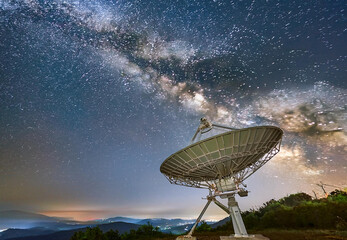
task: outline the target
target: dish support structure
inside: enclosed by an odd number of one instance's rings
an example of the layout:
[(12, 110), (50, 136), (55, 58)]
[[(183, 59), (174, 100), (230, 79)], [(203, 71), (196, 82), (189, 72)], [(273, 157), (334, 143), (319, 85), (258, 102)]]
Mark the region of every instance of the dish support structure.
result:
[[(211, 194), (206, 197), (207, 201), (207, 202), (200, 214), (195, 223), (187, 235), (183, 236), (183, 239), (190, 239), (195, 238), (192, 235), (198, 224), (209, 206), (211, 202), (213, 202), (219, 207), (227, 213), (230, 217), (231, 218), (235, 234), (230, 236), (232, 236), (238, 238), (252, 237), (252, 235), (248, 235), (247, 231), (246, 229), (242, 218), (240, 209), (237, 202), (235, 198), (235, 193), (225, 193), (227, 194), (213, 195)], [(216, 199), (216, 196), (220, 196), (222, 198), (227, 198), (228, 200), (228, 206), (226, 206), (222, 203)], [(176, 239), (182, 239), (182, 237), (180, 237)]]
[[(237, 238), (252, 239), (268, 239), (264, 237), (260, 238), (254, 235), (249, 235), (244, 224), (239, 206), (235, 198), (236, 192), (240, 197), (244, 197), (248, 195), (248, 191), (240, 187), (240, 185), (246, 186), (243, 182), (250, 174), (247, 177), (243, 176), (243, 178), (231, 177), (227, 177), (222, 179), (218, 179), (210, 182), (206, 181), (206, 185), (201, 183), (192, 181), (188, 183), (187, 182), (168, 177), (168, 180), (172, 183), (186, 186), (202, 188), (208, 188), (210, 192), (206, 198), (207, 202), (193, 226), (187, 235), (179, 236), (176, 240), (189, 240), (187, 239), (195, 240), (196, 237), (191, 236), (198, 225), (211, 202), (213, 202), (230, 216), (233, 226), (234, 232), (235, 233), (225, 238), (233, 239)], [(209, 122), (206, 118), (201, 118), (199, 126), (190, 142), (192, 144), (199, 141), (204, 134), (215, 128), (227, 130), (239, 130), (237, 129), (222, 125)], [(266, 156), (263, 162), (263, 164), (252, 170), (252, 174), (261, 166), (269, 160), (279, 151), (279, 147), (274, 151), (270, 151)], [(226, 206), (215, 198), (218, 196), (223, 199), (228, 198), (228, 205)], [(280, 146), (280, 139), (277, 144)]]
[[(237, 190), (235, 183), (230, 179), (232, 183), (229, 185), (224, 186), (220, 185), (218, 186), (223, 193), (219, 194), (211, 194), (213, 189), (209, 188), (210, 194), (206, 198), (207, 202), (195, 223), (187, 235), (182, 236), (177, 238), (177, 240), (186, 239), (195, 239), (192, 235), (211, 202), (213, 202), (219, 207), (227, 213), (231, 218), (235, 234), (230, 236), (238, 238), (252, 237), (252, 235), (248, 235), (247, 231), (242, 218), (240, 209), (236, 200), (235, 197), (236, 192), (233, 190)], [(199, 126), (190, 142), (191, 144), (197, 141), (200, 141), (202, 135), (217, 127), (218, 128), (228, 130), (237, 130), (237, 129), (222, 125), (209, 122), (206, 118), (201, 118)], [(215, 198), (218, 196), (222, 198), (222, 199), (227, 198), (228, 200), (228, 206), (226, 206)], [(239, 191), (239, 196), (247, 196), (248, 191)], [(224, 190), (229, 191), (233, 191), (233, 192), (224, 193)]]

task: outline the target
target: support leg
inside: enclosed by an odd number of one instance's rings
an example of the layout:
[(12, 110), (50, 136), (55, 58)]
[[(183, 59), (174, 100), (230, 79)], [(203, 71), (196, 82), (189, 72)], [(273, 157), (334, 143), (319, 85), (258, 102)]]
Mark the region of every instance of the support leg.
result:
[(230, 214), (230, 212), (229, 208), (214, 198), (211, 200), (215, 202), (214, 203), (227, 213), (229, 216)]
[(194, 231), (196, 227), (200, 221), (203, 215), (206, 211), (208, 207), (212, 200), (210, 199), (209, 198), (205, 206), (199, 216), (195, 223), (190, 231), (187, 236), (190, 236), (188, 237), (192, 236), (192, 234)]

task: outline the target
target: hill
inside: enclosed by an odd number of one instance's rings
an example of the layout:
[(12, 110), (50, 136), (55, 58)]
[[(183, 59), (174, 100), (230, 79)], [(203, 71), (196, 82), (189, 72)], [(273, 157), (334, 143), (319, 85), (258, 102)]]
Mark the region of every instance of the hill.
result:
[(216, 228), (224, 225), (228, 222), (230, 221), (230, 217), (227, 217), (215, 223), (211, 224), (211, 228)]
[[(10, 239), (12, 240), (68, 240), (73, 236), (75, 232), (79, 232), (80, 231), (84, 232), (89, 228), (86, 227), (77, 229), (70, 230), (60, 231), (49, 234), (23, 237), (13, 238)], [(130, 232), (131, 230), (135, 230), (139, 228), (140, 226), (135, 224), (120, 222), (114, 222), (116, 223), (111, 223), (98, 225), (98, 228), (103, 232), (107, 232), (111, 230), (116, 230), (121, 234), (125, 233), (126, 232)]]
[(116, 217), (110, 218), (99, 220), (96, 221), (99, 222), (104, 223), (119, 222), (132, 223), (136, 224), (143, 220), (143, 219), (132, 218), (126, 217), (118, 216)]
[(189, 224), (192, 224), (196, 221), (193, 219), (194, 220), (177, 219), (169, 219), (159, 218), (155, 218), (153, 219), (144, 219), (139, 222), (138, 223), (138, 224), (143, 225), (149, 223), (154, 226), (156, 227), (157, 226), (161, 229), (165, 229), (165, 228), (173, 226), (177, 226)]
[(0, 234), (0, 240), (4, 240), (14, 238), (32, 236), (45, 235), (50, 234), (56, 232), (53, 230), (45, 228), (35, 227), (36, 228), (24, 229), (13, 229), (11, 228), (1, 233)]

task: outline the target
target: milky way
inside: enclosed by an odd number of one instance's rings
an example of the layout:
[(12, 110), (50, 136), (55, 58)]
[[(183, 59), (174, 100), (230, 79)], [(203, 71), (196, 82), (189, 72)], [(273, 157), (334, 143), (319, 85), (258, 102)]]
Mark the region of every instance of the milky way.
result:
[[(165, 2), (151, 1), (44, 1), (34, 0), (12, 1), (0, 0), (0, 193), (0, 209), (20, 209), (47, 212), (93, 212), (87, 218), (111, 215), (192, 217), (197, 208), (195, 202), (204, 192), (169, 185), (159, 171), (159, 166), (166, 157), (186, 145), (195, 131), (200, 117), (205, 116), (213, 121), (239, 128), (260, 125), (273, 125), (281, 127), (285, 132), (281, 152), (249, 180), (249, 186), (254, 192), (241, 207), (248, 208), (271, 198), (297, 191), (319, 190), (315, 183), (321, 181), (342, 187), (347, 185), (347, 140), (346, 22), (344, 1), (170, 1)], [(259, 193), (258, 188), (271, 188), (271, 182), (275, 188)], [(212, 218), (220, 213), (211, 213)]]

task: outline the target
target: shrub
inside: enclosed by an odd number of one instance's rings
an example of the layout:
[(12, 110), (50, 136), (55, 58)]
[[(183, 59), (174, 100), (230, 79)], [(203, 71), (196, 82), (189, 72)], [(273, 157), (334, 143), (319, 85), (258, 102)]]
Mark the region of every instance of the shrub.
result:
[[(282, 228), (287, 229), (317, 228), (324, 229), (346, 229), (347, 221), (347, 193), (339, 190), (335, 190), (326, 198), (312, 200), (311, 196), (304, 193), (292, 194), (277, 201), (273, 199), (263, 204), (258, 210), (248, 211), (242, 213), (243, 219), (245, 224), (248, 229)], [(217, 229), (223, 229), (230, 228), (231, 222)]]
[(204, 221), (202, 221), (200, 225), (194, 230), (197, 232), (204, 232), (211, 231), (212, 229), (210, 225), (209, 225)]

